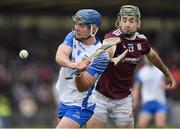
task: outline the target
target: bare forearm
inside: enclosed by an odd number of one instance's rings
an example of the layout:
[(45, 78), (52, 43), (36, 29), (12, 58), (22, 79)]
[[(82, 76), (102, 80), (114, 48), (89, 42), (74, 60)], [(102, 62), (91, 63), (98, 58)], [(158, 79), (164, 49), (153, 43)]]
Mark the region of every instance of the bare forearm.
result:
[(75, 81), (77, 89), (81, 92), (87, 91), (95, 82), (96, 79), (90, 75), (86, 72), (82, 72), (79, 76), (75, 76)]
[(148, 58), (151, 62), (151, 63), (161, 70), (165, 75), (169, 75), (170, 73), (168, 69), (159, 56), (152, 48), (150, 52), (147, 56)]
[(84, 81), (82, 80), (84, 80), (84, 76), (82, 72), (79, 76), (75, 76), (75, 81), (77, 89), (81, 92), (83, 92), (87, 90), (89, 88), (85, 87)]
[(162, 61), (156, 52), (155, 52), (152, 48), (150, 52), (147, 56), (148, 58), (152, 63), (154, 65), (158, 68), (164, 73), (165, 77), (165, 84), (171, 87), (175, 85), (175, 82), (172, 75), (169, 70), (166, 66)]

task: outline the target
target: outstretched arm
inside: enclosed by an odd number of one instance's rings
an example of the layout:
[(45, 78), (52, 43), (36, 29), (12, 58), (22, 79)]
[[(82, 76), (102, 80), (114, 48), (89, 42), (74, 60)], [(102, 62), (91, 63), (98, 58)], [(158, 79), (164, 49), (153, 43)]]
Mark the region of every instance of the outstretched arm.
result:
[(175, 82), (172, 76), (172, 75), (167, 67), (163, 62), (159, 56), (156, 52), (154, 52), (156, 51), (151, 48), (150, 52), (146, 55), (149, 60), (154, 65), (164, 73), (165, 77), (165, 81), (166, 85), (169, 85), (170, 87), (175, 85)]

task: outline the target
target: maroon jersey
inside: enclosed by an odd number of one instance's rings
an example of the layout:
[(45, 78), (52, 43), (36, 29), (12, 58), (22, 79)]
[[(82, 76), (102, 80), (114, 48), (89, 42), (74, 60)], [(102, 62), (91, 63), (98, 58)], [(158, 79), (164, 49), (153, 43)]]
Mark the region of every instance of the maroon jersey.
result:
[(145, 36), (138, 33), (136, 33), (134, 39), (129, 39), (125, 38), (121, 35), (121, 31), (120, 29), (116, 29), (105, 35), (105, 39), (112, 37), (120, 37), (122, 41), (122, 42), (118, 44), (115, 52), (114, 57), (116, 57), (126, 50), (127, 48), (128, 50), (128, 52), (126, 56), (124, 61), (116, 66), (115, 67), (113, 62), (110, 62), (107, 68), (98, 81), (96, 89), (104, 95), (113, 99), (121, 99), (127, 96), (131, 93), (130, 89), (131, 89), (133, 81), (133, 79), (135, 68), (137, 64), (140, 60), (142, 56), (149, 53), (150, 49), (149, 43), (148, 42)]

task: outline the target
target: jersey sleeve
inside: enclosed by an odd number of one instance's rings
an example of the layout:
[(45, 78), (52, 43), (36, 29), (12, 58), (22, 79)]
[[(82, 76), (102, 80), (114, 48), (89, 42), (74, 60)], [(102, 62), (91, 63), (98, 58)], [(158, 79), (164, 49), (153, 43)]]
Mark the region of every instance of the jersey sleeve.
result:
[(109, 38), (114, 37), (111, 33), (107, 33), (106, 35), (105, 33), (104, 39), (108, 39)]
[(72, 30), (72, 32), (68, 33), (64, 40), (64, 43), (72, 48), (73, 46), (73, 39), (75, 34)]
[(142, 55), (145, 55), (149, 53), (150, 51), (150, 45), (146, 37), (144, 35), (141, 37), (145, 37), (141, 39), (143, 40), (142, 44)]
[(88, 73), (97, 79), (97, 78), (101, 77), (100, 76), (104, 71), (106, 69), (108, 65), (109, 60), (110, 60), (109, 56), (107, 52), (104, 52), (98, 56), (94, 59), (90, 65), (87, 70)]
[(105, 34), (104, 39), (107, 39), (113, 37), (119, 37), (122, 33), (120, 29), (115, 29), (109, 32), (110, 33)]

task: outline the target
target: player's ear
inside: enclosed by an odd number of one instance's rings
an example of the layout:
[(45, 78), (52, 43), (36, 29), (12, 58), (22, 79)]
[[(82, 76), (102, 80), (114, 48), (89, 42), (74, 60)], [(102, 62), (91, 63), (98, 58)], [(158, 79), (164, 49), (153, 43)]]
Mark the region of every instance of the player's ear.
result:
[(118, 28), (121, 26), (121, 20), (119, 19), (117, 19), (115, 23), (115, 27)]
[(138, 20), (138, 29), (140, 29), (141, 25), (141, 20)]
[(97, 31), (98, 27), (94, 25), (92, 27), (92, 31), (93, 33)]

